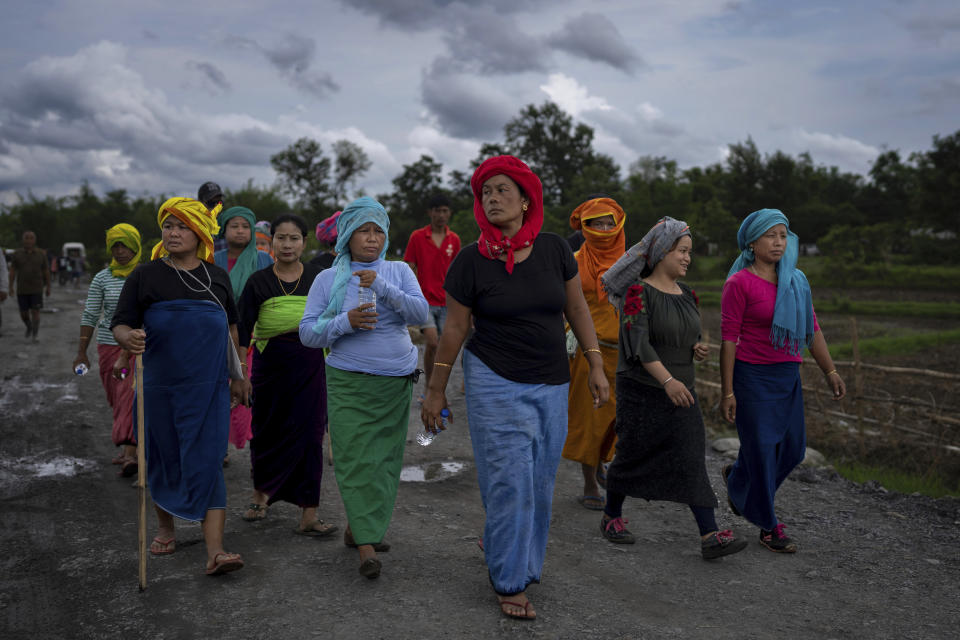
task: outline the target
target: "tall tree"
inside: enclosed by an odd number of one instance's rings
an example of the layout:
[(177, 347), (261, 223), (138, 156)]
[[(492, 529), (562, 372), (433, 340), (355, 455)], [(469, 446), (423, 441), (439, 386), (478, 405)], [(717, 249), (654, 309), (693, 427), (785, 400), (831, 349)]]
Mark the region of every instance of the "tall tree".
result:
[(359, 145), (344, 139), (336, 141), (333, 145), (334, 163), (333, 180), (331, 188), (331, 196), (335, 207), (343, 207), (350, 199), (349, 190), (352, 185), (371, 168), (372, 164), (368, 156)]
[(301, 138), (292, 145), (270, 157), (271, 165), (277, 174), (277, 183), (281, 190), (295, 200), (300, 208), (313, 217), (323, 217), (329, 213), (332, 194), (330, 184), (331, 160), (323, 155), (320, 143), (308, 138)]
[(380, 196), (380, 201), (384, 203), (390, 215), (391, 224), (390, 243), (392, 248), (404, 248), (412, 231), (428, 222), (426, 214), (427, 204), (432, 196), (441, 190), (443, 165), (427, 155), (423, 155), (416, 161), (403, 167), (402, 173), (392, 180), (394, 188), (392, 194)]

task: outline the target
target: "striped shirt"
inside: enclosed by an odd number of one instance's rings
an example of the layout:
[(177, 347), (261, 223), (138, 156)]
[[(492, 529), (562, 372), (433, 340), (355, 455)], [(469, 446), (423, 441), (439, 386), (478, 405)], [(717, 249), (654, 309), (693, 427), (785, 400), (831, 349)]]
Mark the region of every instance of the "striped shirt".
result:
[(105, 268), (96, 274), (91, 282), (81, 319), (81, 326), (95, 327), (98, 344), (114, 345), (118, 344), (113, 336), (110, 326), (122, 288), (127, 279), (113, 276), (109, 268)]

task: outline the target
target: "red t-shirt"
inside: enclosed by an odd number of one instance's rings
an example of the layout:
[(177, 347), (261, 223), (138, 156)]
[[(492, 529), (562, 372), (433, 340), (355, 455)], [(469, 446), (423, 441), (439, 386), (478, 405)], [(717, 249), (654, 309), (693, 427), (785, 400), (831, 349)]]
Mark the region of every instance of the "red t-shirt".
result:
[(438, 248), (432, 239), (431, 226), (428, 225), (411, 233), (404, 257), (404, 261), (415, 265), (417, 277), (424, 296), (431, 306), (445, 306), (445, 292), (443, 288), (443, 283), (448, 269), (453, 259), (460, 250), (461, 244), (458, 235), (446, 228), (446, 235)]

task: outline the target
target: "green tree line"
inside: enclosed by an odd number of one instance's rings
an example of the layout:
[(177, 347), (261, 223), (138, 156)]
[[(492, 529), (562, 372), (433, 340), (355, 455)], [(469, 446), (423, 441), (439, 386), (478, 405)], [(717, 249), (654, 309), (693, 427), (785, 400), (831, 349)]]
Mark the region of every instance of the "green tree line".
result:
[[(455, 204), (451, 226), (467, 244), (477, 238), (469, 180), (474, 168), (487, 157), (507, 152), (525, 160), (540, 177), (544, 187), (545, 230), (567, 235), (570, 212), (591, 194), (603, 193), (618, 200), (627, 213), (626, 234), (629, 242), (636, 242), (655, 221), (665, 215), (688, 221), (695, 233), (695, 251), (732, 255), (739, 221), (750, 212), (767, 206), (784, 210), (803, 243), (814, 244), (837, 264), (902, 263), (957, 263), (960, 259), (960, 131), (946, 136), (933, 135), (931, 149), (904, 156), (894, 149), (879, 154), (866, 176), (815, 163), (810, 154), (761, 153), (752, 139), (730, 144), (725, 161), (702, 167), (680, 168), (675, 160), (662, 156), (641, 155), (623, 171), (611, 157), (594, 150), (594, 129), (575, 120), (552, 102), (526, 106), (504, 126), (502, 140), (485, 142), (469, 167), (446, 168), (427, 154), (404, 166), (392, 182), (392, 192), (376, 195), (391, 214), (391, 247), (403, 248), (411, 231), (427, 223), (425, 202), (438, 191), (446, 192)], [(316, 141), (303, 138), (269, 158), (278, 180), (272, 185), (247, 184), (225, 192), (225, 205), (247, 205), (264, 220), (286, 211), (298, 212), (313, 225), (362, 193), (355, 188), (372, 163), (360, 147), (343, 139), (326, 150)], [(149, 247), (157, 240), (156, 211), (166, 196), (132, 196), (121, 189), (98, 196), (86, 183), (72, 196), (38, 198), (29, 193), (14, 204), (0, 207), (0, 246), (17, 246), (22, 229), (37, 230), (41, 247), (57, 248), (65, 241), (82, 241), (98, 257), (106, 228), (124, 220), (138, 227)]]

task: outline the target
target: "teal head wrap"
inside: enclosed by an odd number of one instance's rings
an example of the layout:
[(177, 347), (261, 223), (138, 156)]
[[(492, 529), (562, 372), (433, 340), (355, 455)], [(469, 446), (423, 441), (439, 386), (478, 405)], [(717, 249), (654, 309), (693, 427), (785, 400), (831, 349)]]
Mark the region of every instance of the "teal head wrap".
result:
[[(369, 222), (373, 222), (383, 230), (385, 234), (389, 235), (389, 217), (383, 206), (371, 197), (363, 196), (350, 203), (337, 218), (337, 241), (335, 249), (337, 256), (331, 267), (336, 273), (331, 289), (328, 306), (317, 320), (313, 330), (320, 334), (328, 322), (341, 311), (346, 291), (346, 286), (353, 273), (352, 258), (349, 247), (351, 237), (358, 228)], [(377, 261), (383, 260), (390, 242), (387, 237)], [(363, 263), (372, 265), (376, 263)]]
[(770, 336), (771, 342), (776, 349), (784, 349), (792, 355), (797, 355), (812, 342), (814, 327), (813, 311), (811, 290), (804, 274), (796, 267), (799, 254), (799, 240), (797, 235), (790, 230), (788, 218), (778, 209), (761, 209), (750, 214), (742, 223), (737, 234), (738, 247), (742, 251), (729, 270), (728, 277), (753, 264), (755, 260), (753, 249), (748, 246), (775, 225), (784, 224), (787, 229), (787, 243), (783, 255), (777, 263), (778, 288)]
[(256, 218), (253, 212), (245, 207), (235, 206), (220, 212), (217, 222), (220, 228), (220, 237), (224, 237), (227, 222), (234, 217), (240, 217), (246, 220), (250, 227), (250, 241), (238, 257), (234, 266), (229, 272), (230, 278), (235, 300), (238, 301), (248, 278), (258, 269), (258, 261), (255, 231)]

